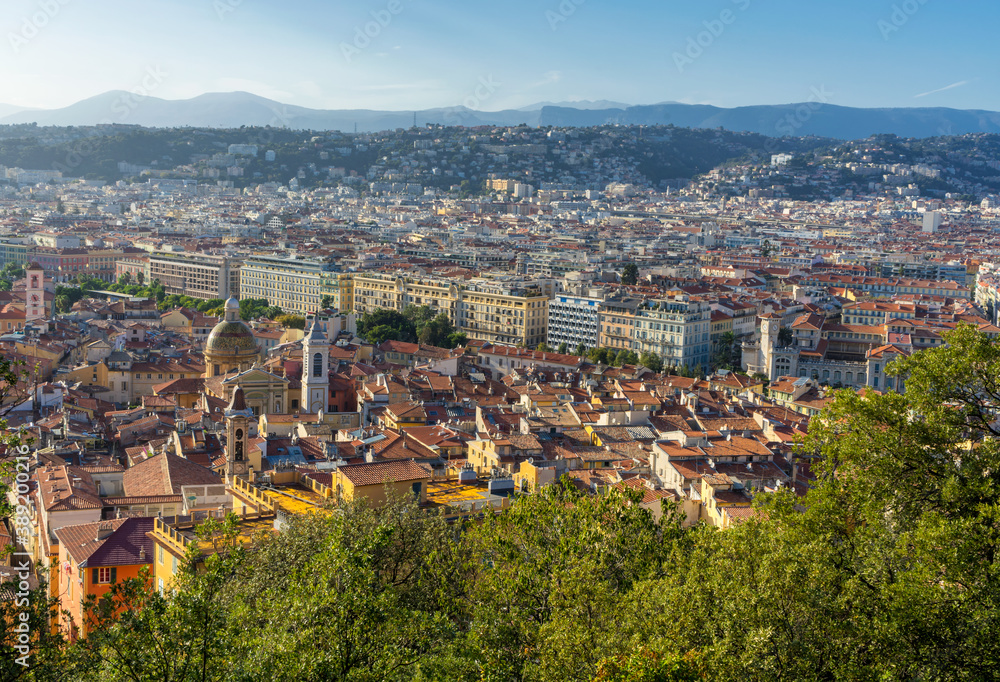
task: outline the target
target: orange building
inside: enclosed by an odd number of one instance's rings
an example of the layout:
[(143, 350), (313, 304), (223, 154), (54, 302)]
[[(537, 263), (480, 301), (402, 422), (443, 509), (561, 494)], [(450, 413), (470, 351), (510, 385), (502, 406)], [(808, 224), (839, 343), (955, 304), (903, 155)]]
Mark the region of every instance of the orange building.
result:
[(58, 565), (60, 610), (59, 626), (71, 640), (86, 637), (92, 623), (84, 612), (85, 601), (92, 595), (99, 599), (107, 593), (116, 582), (139, 577), (142, 567), (152, 565), (154, 542), (147, 534), (153, 531), (155, 518), (130, 518), (110, 520), (74, 526), (67, 526), (57, 529), (55, 533), (59, 541), (59, 561)]

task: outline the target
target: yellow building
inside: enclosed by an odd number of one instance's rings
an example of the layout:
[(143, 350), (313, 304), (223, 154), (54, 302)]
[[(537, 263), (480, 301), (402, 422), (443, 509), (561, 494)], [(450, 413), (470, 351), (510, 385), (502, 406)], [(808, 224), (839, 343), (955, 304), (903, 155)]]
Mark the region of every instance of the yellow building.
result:
[(417, 278), (386, 274), (354, 275), (354, 311), (361, 313), (381, 308), (403, 311), (409, 305), (430, 307), (436, 311), (445, 313), (456, 328), (472, 338), (494, 343), (522, 344), (532, 348), (546, 341), (548, 329), (548, 311), (549, 297), (555, 291), (551, 282), (537, 282), (528, 280), (496, 281), (481, 279), (458, 281), (443, 278), (421, 277)]
[(352, 312), (354, 304), (354, 278), (351, 274), (333, 273), (323, 274), (321, 281), (321, 301), (323, 296), (330, 296), (333, 300), (332, 307), (343, 313)]
[(340, 466), (333, 475), (333, 486), (337, 496), (344, 501), (367, 499), (374, 507), (387, 502), (387, 490), (399, 497), (411, 494), (416, 496), (420, 504), (425, 503), (427, 498), (427, 487), (432, 477), (429, 471), (410, 460), (377, 462)]

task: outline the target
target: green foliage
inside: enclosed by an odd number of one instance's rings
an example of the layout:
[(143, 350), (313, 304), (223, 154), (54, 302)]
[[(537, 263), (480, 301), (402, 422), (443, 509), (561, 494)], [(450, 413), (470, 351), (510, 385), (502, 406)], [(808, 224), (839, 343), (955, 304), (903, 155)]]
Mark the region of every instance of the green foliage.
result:
[(334, 297), (330, 295), (323, 295), (321, 298), (321, 302), (320, 307), (325, 310), (333, 308), (334, 302)]
[(621, 367), (627, 365), (635, 365), (639, 363), (639, 356), (634, 351), (622, 349), (616, 354), (614, 362), (615, 366)]
[(14, 281), (25, 277), (25, 269), (15, 263), (11, 262), (6, 264), (0, 272), (0, 291), (7, 291), (11, 290)]
[(290, 314), (276, 316), (275, 321), (287, 329), (305, 329), (306, 319), (302, 316)]
[(653, 352), (643, 352), (639, 357), (638, 364), (651, 370), (656, 373), (661, 373), (663, 370), (663, 363), (659, 355)]
[(689, 652), (683, 655), (673, 654), (660, 654), (644, 649), (628, 655), (621, 655), (603, 660), (599, 666), (595, 682), (695, 682), (706, 679), (704, 656), (696, 652)]
[(378, 345), (388, 340), (399, 341), (404, 339), (400, 339), (400, 330), (386, 325), (379, 325), (366, 332), (365, 336), (368, 341), (374, 345)]
[(621, 275), (621, 283), (625, 285), (636, 285), (638, 281), (639, 270), (635, 263), (629, 263), (624, 266)]
[(546, 343), (542, 342), (536, 347), (536, 351), (541, 352), (552, 352), (551, 347)]
[(576, 348), (574, 352), (576, 356), (585, 356), (587, 353), (587, 349), (585, 345), (581, 343)]
[(448, 336), (446, 347), (453, 349), (467, 345), (468, 341), (468, 336), (463, 332), (456, 332)]
[(274, 319), (284, 314), (284, 312), (280, 307), (274, 306), (270, 306), (266, 299), (242, 299), (240, 302), (240, 317), (245, 321), (251, 321), (259, 318)]
[[(363, 338), (376, 345), (387, 339), (403, 341), (413, 343), (417, 342), (417, 333), (413, 321), (397, 311), (389, 309), (380, 308), (364, 313), (358, 323), (358, 334)], [(377, 341), (371, 336), (378, 327), (386, 327), (387, 329), (379, 331), (376, 337)]]
[(424, 324), (418, 331), (418, 341), (423, 344), (439, 347), (446, 347), (451, 348), (449, 339), (456, 331), (449, 318), (445, 313), (439, 313), (432, 319)]
[(568, 354), (569, 350), (568, 344), (565, 341), (558, 346), (557, 351), (558, 353), (563, 354)]
[(739, 352), (739, 348), (736, 335), (731, 331), (727, 331), (720, 336), (717, 342), (716, 351), (713, 358), (713, 365), (717, 369), (737, 370), (741, 365), (741, 358), (737, 357)]

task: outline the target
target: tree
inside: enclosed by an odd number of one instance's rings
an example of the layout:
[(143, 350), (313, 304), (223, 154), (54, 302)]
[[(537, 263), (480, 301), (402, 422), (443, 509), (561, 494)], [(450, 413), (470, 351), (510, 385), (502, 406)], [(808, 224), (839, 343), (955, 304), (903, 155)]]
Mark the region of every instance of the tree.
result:
[(775, 251), (774, 247), (769, 240), (765, 240), (761, 243), (760, 252), (760, 257), (764, 260), (770, 260)]
[(373, 345), (379, 345), (387, 340), (400, 341), (400, 330), (386, 325), (380, 325), (368, 331), (365, 336), (366, 340)]
[(559, 345), (557, 351), (560, 354), (567, 354), (569, 350), (568, 343), (564, 342), (560, 344)]
[(624, 266), (621, 275), (621, 283), (625, 285), (636, 285), (638, 281), (639, 271), (638, 267), (633, 263), (629, 263)]
[(540, 342), (536, 348), (536, 351), (541, 352), (551, 352), (551, 348), (544, 342), (541, 343)]
[(280, 315), (275, 318), (275, 322), (287, 329), (305, 329), (306, 319), (302, 316), (291, 314), (283, 314), (285, 315)]
[(267, 299), (243, 299), (239, 301), (241, 318), (245, 321), (249, 321), (261, 318), (273, 319), (283, 314), (282, 309), (278, 307), (269, 305)]
[(435, 317), (424, 324), (418, 335), (418, 342), (437, 347), (444, 347), (448, 346), (450, 337), (455, 333), (455, 329), (447, 315), (444, 313), (440, 313)]
[(792, 345), (794, 342), (794, 334), (790, 327), (783, 327), (779, 329), (778, 341), (780, 346), (785, 347)]
[(720, 335), (717, 344), (717, 348), (714, 360), (716, 368), (731, 370), (740, 363), (734, 361), (734, 356), (737, 339), (736, 335), (732, 331), (728, 331)]
[[(378, 327), (388, 327), (392, 332), (390, 336), (385, 338), (413, 343), (417, 341), (416, 331), (412, 322), (399, 312), (391, 309), (380, 308), (364, 313), (358, 323), (358, 334), (370, 342), (377, 343), (370, 338), (371, 331)], [(386, 332), (380, 332), (383, 337)]]
[(614, 365), (620, 367), (627, 365), (633, 365), (638, 364), (639, 358), (637, 354), (631, 350), (621, 349), (614, 358)]
[(325, 310), (333, 308), (335, 299), (332, 295), (325, 294), (321, 298), (321, 302), (320, 307)]
[(119, 276), (117, 283), (122, 286), (128, 286), (132, 284), (132, 279), (131, 274), (126, 272)]
[(585, 345), (581, 343), (576, 347), (575, 351), (575, 355), (579, 356), (583, 356), (587, 354), (587, 349)]
[(141, 286), (145, 285), (144, 284), (145, 278), (144, 272), (140, 271), (137, 274), (136, 279), (137, 283)]
[(463, 332), (456, 332), (449, 335), (446, 347), (454, 349), (468, 344), (468, 336)]
[(647, 368), (656, 373), (661, 373), (663, 370), (663, 363), (659, 355), (653, 352), (643, 352), (639, 357), (638, 364)]
[(666, 568), (663, 539), (676, 532), (657, 525), (649, 511), (635, 504), (638, 494), (613, 491), (604, 496), (583, 496), (566, 477), (560, 483), (541, 488), (537, 493), (517, 499), (507, 514), (486, 516), (482, 523), (469, 529), (465, 538), (476, 571), (469, 579), (471, 619), (470, 634), (481, 668), (481, 679), (592, 680), (603, 656), (622, 650), (611, 623), (615, 618), (616, 602), (635, 585), (658, 576)]

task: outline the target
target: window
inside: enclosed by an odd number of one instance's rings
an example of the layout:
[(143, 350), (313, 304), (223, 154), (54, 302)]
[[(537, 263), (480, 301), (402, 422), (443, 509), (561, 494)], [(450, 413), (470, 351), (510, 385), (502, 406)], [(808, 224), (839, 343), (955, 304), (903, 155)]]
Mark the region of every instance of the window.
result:
[(102, 584), (106, 584), (111, 582), (111, 567), (101, 567), (96, 570), (98, 570), (98, 583)]
[(171, 569), (173, 574), (176, 574), (178, 571), (178, 561), (176, 556), (172, 556), (172, 567)]
[(313, 357), (313, 377), (322, 377), (323, 358), (321, 353), (315, 353)]
[(162, 546), (158, 546), (158, 563), (162, 565), (164, 562), (164, 550)]

